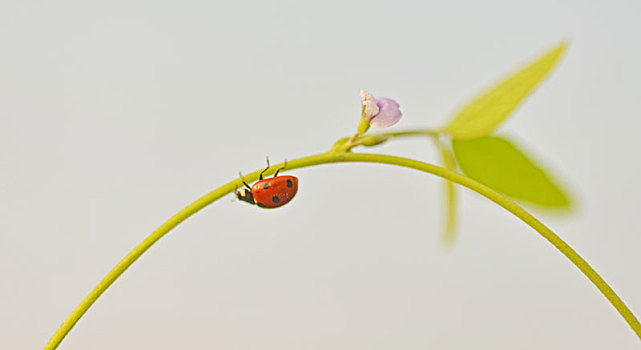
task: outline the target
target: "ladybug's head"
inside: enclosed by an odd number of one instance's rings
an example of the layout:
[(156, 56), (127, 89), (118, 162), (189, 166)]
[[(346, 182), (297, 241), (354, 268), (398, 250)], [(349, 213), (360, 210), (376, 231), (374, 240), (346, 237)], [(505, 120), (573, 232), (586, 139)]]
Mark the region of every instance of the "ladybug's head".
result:
[(237, 199), (241, 200), (253, 205), (255, 204), (253, 196), (251, 192), (251, 191), (246, 188), (241, 188), (241, 189), (235, 192)]

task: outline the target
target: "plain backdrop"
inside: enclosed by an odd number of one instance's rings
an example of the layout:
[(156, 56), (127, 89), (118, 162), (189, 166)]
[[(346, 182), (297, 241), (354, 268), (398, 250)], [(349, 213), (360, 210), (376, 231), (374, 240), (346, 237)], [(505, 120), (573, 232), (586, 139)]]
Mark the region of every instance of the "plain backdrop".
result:
[[(566, 184), (578, 204), (570, 216), (533, 211), (599, 271), (637, 315), (641, 314), (641, 234), (639, 212), (641, 167), (638, 162), (641, 88), (641, 3), (637, 1), (237, 1), (1, 1), (0, 6), (0, 349), (33, 349), (42, 348), (60, 324), (96, 284), (132, 248), (171, 215), (206, 192), (234, 178), (239, 170), (247, 172), (263, 166), (266, 154), (276, 161), (326, 151), (337, 138), (353, 134), (360, 114), (359, 89), (398, 100), (405, 117), (394, 129), (441, 126), (463, 103), (497, 79), (565, 38), (571, 47), (553, 74), (501, 128)], [(127, 271), (96, 303), (61, 344), (66, 349), (639, 349), (639, 339), (585, 277), (534, 231), (486, 199), (465, 190), (460, 191), (460, 240), (449, 252), (439, 242), (442, 219), (440, 179), (418, 172), (385, 165), (327, 165), (288, 172), (300, 178), (300, 190), (294, 201), (279, 210), (266, 211), (223, 198), (168, 234)], [(438, 162), (437, 154), (429, 140), (409, 139), (384, 145), (373, 151)]]

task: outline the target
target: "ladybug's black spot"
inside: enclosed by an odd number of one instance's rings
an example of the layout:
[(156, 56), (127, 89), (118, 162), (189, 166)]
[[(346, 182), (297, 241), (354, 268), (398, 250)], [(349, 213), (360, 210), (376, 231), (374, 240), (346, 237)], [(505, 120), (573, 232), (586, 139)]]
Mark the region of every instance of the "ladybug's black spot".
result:
[(257, 202), (256, 205), (262, 208), (265, 208), (265, 205), (259, 202)]
[(263, 188), (265, 189), (269, 189), (270, 186), (269, 183), (265, 183)]
[(275, 204), (278, 204), (280, 202), (280, 198), (278, 196), (274, 196), (273, 195), (272, 200)]
[(291, 179), (287, 179), (286, 181), (287, 187), (291, 188), (292, 186), (293, 188), (293, 181), (292, 183)]

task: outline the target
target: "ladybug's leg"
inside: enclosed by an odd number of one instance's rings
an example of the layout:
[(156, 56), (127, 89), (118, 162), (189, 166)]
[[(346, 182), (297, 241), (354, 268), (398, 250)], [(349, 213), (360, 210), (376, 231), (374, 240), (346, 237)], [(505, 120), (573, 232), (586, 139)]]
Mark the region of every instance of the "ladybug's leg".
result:
[(263, 173), (267, 171), (268, 170), (270, 166), (269, 159), (270, 158), (266, 157), (267, 167), (261, 172), (259, 176), (259, 180), (262, 180), (263, 178)]
[(280, 170), (282, 170), (286, 168), (287, 164), (287, 159), (284, 160), (284, 165), (276, 170), (275, 175), (274, 173), (274, 177), (277, 177)]
[(239, 177), (240, 175), (241, 180), (246, 188), (250, 190), (248, 191), (251, 191), (251, 187), (246, 183), (241, 172), (239, 172)]

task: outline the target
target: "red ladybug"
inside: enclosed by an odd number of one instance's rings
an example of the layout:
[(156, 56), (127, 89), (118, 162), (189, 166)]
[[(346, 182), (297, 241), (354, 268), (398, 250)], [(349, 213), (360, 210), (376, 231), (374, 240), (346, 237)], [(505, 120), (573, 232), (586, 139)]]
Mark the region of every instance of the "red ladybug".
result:
[(286, 166), (286, 160), (284, 166), (278, 169), (275, 173), (273, 178), (263, 179), (263, 173), (269, 169), (269, 161), (267, 158), (267, 167), (260, 173), (260, 180), (250, 187), (244, 180), (241, 173), (240, 175), (245, 187), (235, 192), (237, 198), (250, 204), (263, 208), (278, 208), (288, 203), (294, 197), (297, 192), (298, 186), (298, 179), (293, 176), (278, 176), (278, 172)]

